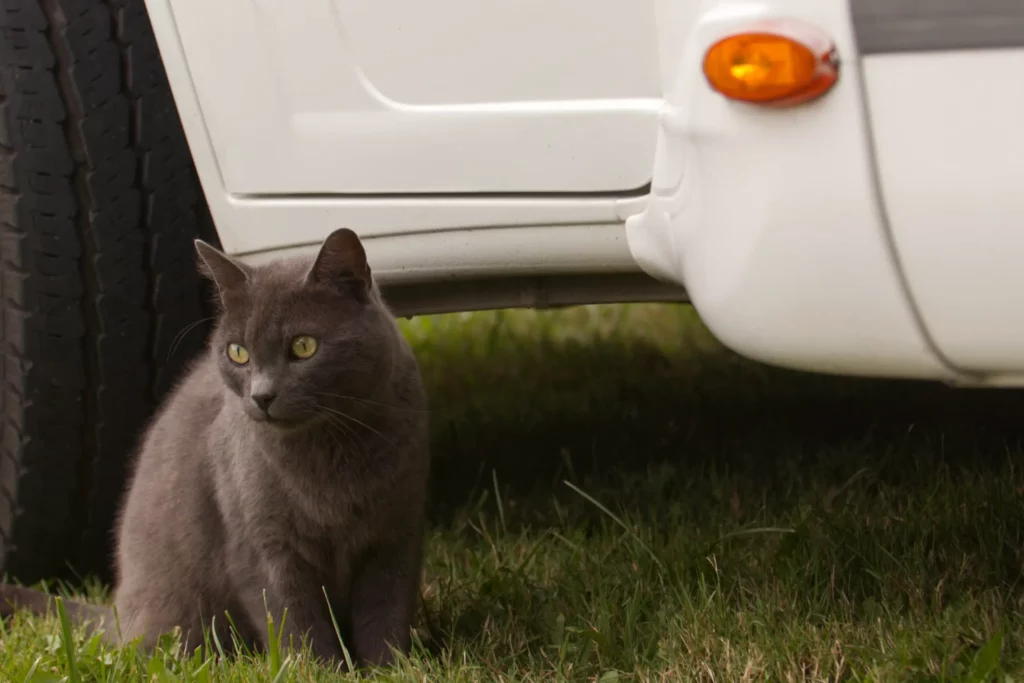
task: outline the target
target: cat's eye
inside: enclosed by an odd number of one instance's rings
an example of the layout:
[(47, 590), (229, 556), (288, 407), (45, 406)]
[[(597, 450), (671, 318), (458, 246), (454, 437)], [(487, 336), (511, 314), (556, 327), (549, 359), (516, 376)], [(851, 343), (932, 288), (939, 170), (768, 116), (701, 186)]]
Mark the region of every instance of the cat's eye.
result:
[(227, 354), (230, 360), (237, 365), (246, 365), (249, 361), (249, 353), (246, 348), (236, 343), (230, 343), (227, 348)]
[(304, 335), (300, 335), (293, 339), (291, 345), (291, 351), (293, 356), (298, 359), (307, 359), (311, 357), (316, 353), (318, 346), (316, 339), (310, 336)]

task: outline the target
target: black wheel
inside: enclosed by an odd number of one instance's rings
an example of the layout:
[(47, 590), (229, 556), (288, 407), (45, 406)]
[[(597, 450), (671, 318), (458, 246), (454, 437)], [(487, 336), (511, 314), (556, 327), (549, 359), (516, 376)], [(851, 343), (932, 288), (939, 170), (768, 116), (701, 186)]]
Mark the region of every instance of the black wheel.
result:
[(0, 0), (0, 239), (2, 316), (0, 320), (0, 568), (22, 582), (96, 574), (109, 579), (113, 525), (131, 456), (146, 421), (184, 363), (203, 343), (203, 327), (186, 334), (171, 356), (178, 332), (207, 315), (194, 263), (192, 239), (211, 239), (209, 217), (142, 0)]

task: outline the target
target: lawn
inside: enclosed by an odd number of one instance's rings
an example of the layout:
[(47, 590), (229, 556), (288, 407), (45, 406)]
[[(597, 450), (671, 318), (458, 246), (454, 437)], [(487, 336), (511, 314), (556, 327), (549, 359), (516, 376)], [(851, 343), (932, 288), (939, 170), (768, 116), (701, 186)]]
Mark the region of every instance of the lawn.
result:
[[(1024, 399), (1018, 392), (954, 390), (935, 385), (828, 378), (772, 369), (739, 359), (716, 344), (687, 306), (617, 306), (433, 317), (403, 323), (419, 355), (432, 398), (435, 461), (431, 526), (416, 647), (410, 659), (379, 678), (397, 681), (965, 681), (1024, 681), (1024, 586), (1021, 581)], [(5, 627), (0, 645), (0, 671), (5, 681), (320, 681), (340, 678), (287, 651), (229, 662), (178, 659), (170, 652), (148, 658), (130, 648), (109, 652), (79, 634), (67, 643), (58, 620), (18, 617)]]

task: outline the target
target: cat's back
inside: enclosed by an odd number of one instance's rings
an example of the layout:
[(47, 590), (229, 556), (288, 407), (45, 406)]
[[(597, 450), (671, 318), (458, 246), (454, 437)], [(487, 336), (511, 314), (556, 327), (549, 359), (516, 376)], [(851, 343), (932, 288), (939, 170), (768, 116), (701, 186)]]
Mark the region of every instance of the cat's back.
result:
[(209, 352), (200, 357), (158, 411), (141, 443), (134, 470), (121, 511), (118, 528), (116, 605), (119, 613), (133, 616), (128, 636), (144, 635), (149, 636), (177, 625), (199, 632), (199, 614), (224, 611), (229, 588), (224, 579), (223, 549), (225, 534), (219, 517), (211, 468), (211, 438), (224, 403), (224, 394), (215, 361)]
[[(165, 401), (154, 417), (143, 444), (140, 459), (145, 459), (148, 451), (183, 450), (183, 446), (206, 438), (222, 409), (225, 398), (222, 381), (219, 376), (216, 360), (208, 349), (190, 368), (185, 377)], [(190, 454), (182, 452), (178, 458), (188, 458)]]
[(161, 516), (173, 514), (173, 507), (183, 511), (185, 505), (203, 503), (208, 494), (209, 482), (208, 454), (211, 432), (223, 407), (224, 393), (217, 372), (216, 361), (208, 351), (195, 361), (185, 376), (160, 407), (141, 441), (122, 512), (122, 527), (129, 532), (131, 527), (146, 529), (160, 522)]

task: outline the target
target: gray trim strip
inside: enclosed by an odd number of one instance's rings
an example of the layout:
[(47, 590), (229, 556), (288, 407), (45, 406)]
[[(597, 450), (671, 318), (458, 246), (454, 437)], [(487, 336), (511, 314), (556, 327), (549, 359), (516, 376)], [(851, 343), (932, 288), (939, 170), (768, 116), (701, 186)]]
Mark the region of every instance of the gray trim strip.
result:
[(884, 53), (1008, 48), (1024, 47), (1024, 0), (848, 0), (860, 54), (865, 55)]

